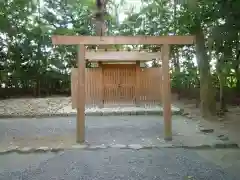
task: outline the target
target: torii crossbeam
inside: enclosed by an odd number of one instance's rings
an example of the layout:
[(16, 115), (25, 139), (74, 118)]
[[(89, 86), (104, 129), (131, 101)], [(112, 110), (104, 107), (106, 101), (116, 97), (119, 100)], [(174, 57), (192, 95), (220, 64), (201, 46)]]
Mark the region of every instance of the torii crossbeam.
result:
[(144, 52), (134, 51), (130, 52), (126, 51), (101, 51), (97, 52), (93, 51), (86, 51), (85, 55), (85, 59), (89, 60), (91, 62), (98, 61), (102, 62), (109, 61), (125, 62), (130, 61), (150, 61), (161, 56), (161, 53), (159, 52), (153, 52), (155, 53), (149, 52)]
[(52, 36), (52, 40), (53, 44), (64, 45), (81, 45), (79, 44), (88, 45), (95, 45), (93, 44), (100, 45), (104, 45), (115, 44), (122, 45), (126, 44), (130, 45), (151, 44), (166, 44), (170, 45), (177, 44), (193, 44), (195, 39), (194, 36), (64, 36), (54, 35), (56, 36)]
[(194, 36), (59, 36), (57, 35), (52, 37), (52, 43), (55, 45), (79, 45), (78, 56), (78, 93), (77, 116), (77, 142), (82, 143), (85, 141), (85, 45), (90, 45), (97, 44), (95, 45), (124, 44), (129, 44), (133, 45), (148, 44), (162, 45), (161, 55), (162, 63), (162, 88), (164, 125), (164, 136), (165, 140), (172, 140), (172, 133), (171, 110), (171, 95), (170, 80), (169, 65), (170, 45), (194, 44), (195, 38)]

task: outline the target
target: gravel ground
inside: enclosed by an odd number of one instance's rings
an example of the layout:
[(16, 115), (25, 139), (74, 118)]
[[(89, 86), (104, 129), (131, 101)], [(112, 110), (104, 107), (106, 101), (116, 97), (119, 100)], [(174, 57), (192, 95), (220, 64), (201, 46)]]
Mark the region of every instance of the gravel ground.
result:
[[(61, 116), (76, 115), (76, 109), (72, 109), (71, 101), (71, 97), (52, 97), (53, 98), (20, 99), (9, 99), (0, 101), (0, 118), (9, 117), (44, 117), (58, 115), (56, 116)], [(163, 112), (162, 107), (155, 105), (142, 105), (141, 107), (137, 107), (129, 106), (129, 107), (122, 105), (121, 107), (114, 105), (116, 106), (112, 106), (103, 108), (99, 108), (91, 106), (86, 106), (86, 115), (100, 115), (105, 114), (103, 115), (110, 114), (120, 115), (125, 114), (126, 115), (135, 114), (148, 114), (158, 114)], [(180, 110), (179, 108), (173, 106), (172, 109), (173, 113), (179, 114)]]
[(33, 98), (10, 99), (4, 100), (0, 100), (0, 117), (3, 116), (26, 116), (31, 116), (45, 114), (50, 113), (48, 114), (53, 114), (57, 112), (60, 109), (70, 104), (71, 102), (71, 98), (69, 97), (52, 97), (50, 98), (37, 98), (33, 99)]

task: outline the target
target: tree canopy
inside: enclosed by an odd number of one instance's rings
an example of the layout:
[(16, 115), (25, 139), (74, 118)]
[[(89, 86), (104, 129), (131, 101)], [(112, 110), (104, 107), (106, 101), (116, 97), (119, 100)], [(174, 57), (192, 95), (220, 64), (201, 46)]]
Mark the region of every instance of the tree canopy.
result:
[[(221, 108), (224, 109), (226, 103), (224, 97), (225, 93), (236, 95), (240, 90), (240, 20), (240, 1), (236, 0), (228, 0), (224, 1), (220, 0), (147, 0), (143, 1), (139, 0), (139, 8), (135, 7), (130, 7), (126, 8), (127, 1), (122, 0), (117, 3), (113, 0), (109, 0), (106, 5), (107, 14), (104, 20), (108, 27), (107, 35), (150, 35), (154, 36), (163, 35), (196, 35), (196, 45), (188, 46), (172, 46), (171, 51), (171, 71), (172, 89), (181, 92), (192, 92), (200, 89), (200, 94), (201, 104), (204, 114), (215, 112), (215, 93), (216, 91), (221, 102)], [(0, 3), (0, 71), (1, 97), (7, 97), (15, 94), (20, 95), (24, 95), (28, 94), (36, 96), (58, 93), (69, 93), (70, 84), (69, 71), (71, 67), (76, 66), (76, 47), (72, 46), (53, 46), (51, 43), (51, 35), (55, 34), (62, 35), (96, 35), (93, 19), (94, 12), (97, 11), (95, 0), (2, 0)], [(151, 45), (139, 47), (145, 49), (158, 50), (160, 47)], [(124, 15), (125, 19), (120, 21)]]

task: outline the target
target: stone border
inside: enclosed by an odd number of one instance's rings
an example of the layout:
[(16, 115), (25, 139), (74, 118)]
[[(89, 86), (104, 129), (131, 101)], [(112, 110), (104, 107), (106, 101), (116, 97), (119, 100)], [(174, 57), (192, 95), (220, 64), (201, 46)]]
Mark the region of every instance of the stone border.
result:
[[(147, 109), (145, 110), (118, 110), (100, 111), (91, 111), (85, 112), (85, 115), (88, 116), (117, 116), (134, 115), (158, 115), (162, 116), (164, 111), (152, 109)], [(48, 113), (32, 115), (29, 114), (25, 115), (9, 115), (0, 115), (0, 118), (38, 118), (57, 117), (74, 117), (78, 114), (75, 112), (71, 112), (69, 113)], [(177, 108), (173, 110), (172, 111), (172, 115), (183, 115), (183, 111), (184, 110)]]
[(211, 149), (213, 150), (218, 149), (238, 149), (240, 148), (237, 144), (233, 143), (215, 143), (217, 144), (207, 145), (203, 144), (203, 145), (192, 146), (178, 145), (174, 145), (170, 143), (162, 143), (164, 144), (156, 145), (151, 145), (131, 144), (127, 145), (121, 144), (117, 144), (103, 145), (105, 144), (97, 145), (77, 144), (70, 146), (72, 147), (66, 148), (54, 148), (42, 146), (43, 147), (35, 148), (27, 147), (19, 148), (18, 146), (10, 148), (0, 151), (0, 155), (2, 155), (12, 153), (26, 154), (33, 153), (45, 153), (50, 152), (57, 153), (62, 151), (74, 149), (91, 150), (107, 149), (112, 148), (125, 149), (136, 150), (153, 149), (168, 148), (172, 148), (177, 149), (175, 148), (188, 149), (196, 150)]

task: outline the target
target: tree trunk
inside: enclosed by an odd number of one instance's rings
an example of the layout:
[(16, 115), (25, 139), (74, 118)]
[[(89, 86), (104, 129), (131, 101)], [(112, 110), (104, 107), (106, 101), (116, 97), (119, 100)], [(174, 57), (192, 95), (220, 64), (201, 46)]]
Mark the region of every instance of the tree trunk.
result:
[(219, 96), (220, 104), (219, 111), (220, 115), (224, 115), (224, 114), (227, 110), (225, 99), (224, 97), (226, 96), (224, 96), (225, 92), (225, 80), (224, 76), (220, 71), (218, 75), (219, 83), (220, 91)]
[(200, 75), (200, 104), (201, 112), (203, 117), (207, 117), (213, 115), (215, 115), (216, 111), (216, 107), (215, 94), (212, 83), (212, 78), (210, 72), (209, 60), (208, 57), (206, 49), (205, 44), (204, 34), (201, 26), (199, 20), (199, 22), (196, 27), (196, 33), (195, 31), (196, 39), (196, 52), (198, 64)]
[(239, 92), (240, 92), (240, 50), (238, 50), (236, 58), (235, 72), (237, 81), (236, 84), (236, 91)]
[(41, 79), (37, 78), (36, 83), (36, 88), (35, 86), (36, 90), (35, 89), (36, 92), (36, 97), (40, 97), (41, 96), (40, 89), (40, 80)]
[[(108, 0), (96, 0), (97, 8), (98, 10), (95, 14), (95, 31), (97, 36), (105, 36), (107, 32), (108, 28), (107, 30), (107, 25), (105, 20), (106, 10), (106, 6), (108, 2)], [(112, 45), (101, 45), (97, 47), (99, 47), (99, 49), (107, 49), (112, 47)], [(102, 2), (100, 3), (97, 2)]]
[(177, 48), (178, 47), (173, 47), (172, 53), (173, 57), (173, 64), (175, 72), (180, 72), (180, 68), (179, 57), (179, 52)]
[[(180, 72), (180, 68), (179, 57), (179, 52), (177, 46), (172, 46), (172, 47), (173, 63), (175, 72)], [(176, 35), (176, 29), (177, 31), (176, 25), (176, 21), (177, 23), (176, 18), (176, 11), (177, 7), (176, 9), (177, 4), (177, 0), (174, 0), (174, 35)]]

